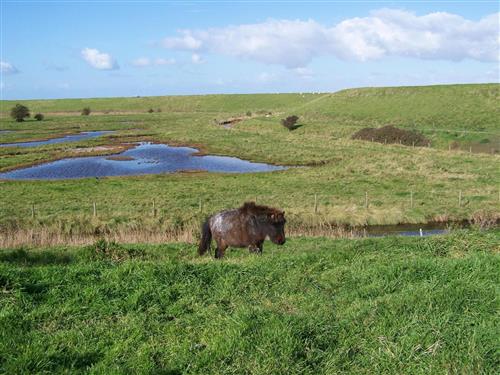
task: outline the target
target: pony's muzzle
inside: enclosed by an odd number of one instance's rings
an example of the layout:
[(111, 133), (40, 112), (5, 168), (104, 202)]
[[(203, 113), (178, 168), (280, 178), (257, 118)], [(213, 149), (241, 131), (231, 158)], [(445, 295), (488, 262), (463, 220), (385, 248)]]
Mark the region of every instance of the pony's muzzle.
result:
[(286, 239), (287, 238), (283, 237), (279, 236), (281, 237), (276, 238), (276, 241), (272, 241), (279, 245), (281, 245), (285, 244), (286, 240)]

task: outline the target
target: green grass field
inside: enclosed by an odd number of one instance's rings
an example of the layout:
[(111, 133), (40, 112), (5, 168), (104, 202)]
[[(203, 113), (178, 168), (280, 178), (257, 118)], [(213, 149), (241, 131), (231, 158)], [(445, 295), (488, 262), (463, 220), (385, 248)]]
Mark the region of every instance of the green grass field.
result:
[[(251, 200), (284, 208), (288, 213), (290, 229), (300, 232), (307, 228), (329, 228), (338, 224), (356, 225), (409, 223), (486, 218), (493, 221), (500, 211), (498, 154), (448, 150), (451, 141), (466, 150), (473, 144), (496, 149), (500, 135), (498, 98), (500, 93), (499, 84), (356, 89), (330, 94), (271, 94), (136, 98), (82, 99), (23, 101), (34, 112), (46, 113), (46, 121), (17, 123), (6, 116), (14, 101), (1, 101), (0, 129), (18, 130), (0, 135), (3, 143), (49, 138), (71, 133), (93, 130), (116, 130), (113, 134), (101, 138), (68, 144), (57, 144), (32, 148), (0, 148), (0, 172), (64, 157), (116, 152), (112, 150), (92, 151), (91, 147), (113, 145), (142, 140), (195, 146), (207, 153), (240, 157), (248, 160), (301, 167), (273, 173), (239, 175), (196, 173), (136, 177), (35, 182), (25, 181), (1, 181), (0, 212), (0, 231), (7, 237), (24, 230), (22, 236), (33, 238), (32, 231), (72, 236), (99, 233), (158, 233), (187, 230), (197, 232), (199, 222), (206, 214)], [(351, 135), (362, 127), (388, 125), (420, 130), (431, 139), (431, 147), (416, 148), (350, 140)], [(278, 121), (288, 114), (299, 114), (301, 127), (290, 133)], [(244, 115), (249, 111), (250, 115), (230, 129), (225, 129), (214, 121)], [(94, 112), (89, 116), (81, 116), (78, 111), (88, 105)], [(153, 198), (158, 210), (158, 217), (151, 216)], [(92, 217), (93, 201), (98, 207), (98, 217)], [(161, 112), (145, 113), (150, 107)], [(365, 207), (366, 193), (369, 198), (369, 207)]]
[(102, 242), (83, 248), (59, 247), (55, 248), (4, 250), (0, 254), (0, 373), (56, 373), (247, 374), (497, 374), (500, 365), (498, 355), (499, 339), (500, 231), (465, 231), (429, 238), (387, 238), (352, 240), (334, 240), (322, 238), (292, 238), (282, 248), (266, 242), (262, 257), (243, 250), (230, 251), (224, 261), (196, 257), (195, 246), (184, 244), (143, 245), (120, 246)]

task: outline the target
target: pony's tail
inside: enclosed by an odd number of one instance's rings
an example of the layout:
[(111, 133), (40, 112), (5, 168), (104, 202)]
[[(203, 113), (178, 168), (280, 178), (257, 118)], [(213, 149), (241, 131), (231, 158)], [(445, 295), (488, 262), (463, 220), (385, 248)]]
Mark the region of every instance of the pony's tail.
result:
[(198, 253), (200, 256), (206, 253), (207, 250), (209, 249), (212, 237), (212, 235), (209, 224), (209, 220), (208, 219), (203, 223), (202, 228), (202, 237), (200, 241), (198, 249)]

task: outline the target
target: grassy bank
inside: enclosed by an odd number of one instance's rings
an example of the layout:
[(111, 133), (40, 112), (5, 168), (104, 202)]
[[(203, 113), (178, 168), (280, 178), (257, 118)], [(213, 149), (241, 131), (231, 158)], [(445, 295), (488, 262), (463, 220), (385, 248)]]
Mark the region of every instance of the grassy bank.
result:
[(35, 250), (24, 249), (1, 252), (0, 260), (0, 371), (4, 373), (104, 373), (219, 373), (286, 374), (351, 373), (418, 374), (459, 373), (494, 374), (498, 369), (499, 248), (500, 232), (468, 232), (428, 238), (395, 238), (352, 240), (336, 240), (304, 238), (289, 240), (282, 248), (266, 243), (262, 257), (240, 250), (232, 251), (224, 261), (195, 257), (195, 246), (179, 244), (121, 246), (102, 243), (84, 248), (61, 247)]
[[(88, 179), (67, 181), (0, 181), (0, 231), (6, 235), (24, 235), (29, 228), (56, 235), (81, 235), (138, 231), (144, 235), (198, 227), (199, 221), (207, 214), (224, 208), (237, 206), (247, 199), (278, 206), (287, 210), (291, 229), (298, 231), (313, 227), (320, 228), (340, 224), (356, 225), (455, 220), (496, 217), (499, 213), (499, 191), (498, 154), (478, 154), (448, 149), (449, 142), (456, 142), (464, 148), (473, 143), (497, 147), (496, 140), (500, 138), (497, 107), (500, 85), (486, 84), (344, 90), (335, 94), (215, 95), (188, 97), (122, 98), (25, 102), (34, 111), (52, 111), (57, 114), (47, 116), (47, 121), (16, 123), (4, 117), (0, 121), (0, 128), (18, 130), (1, 134), (2, 141), (7, 142), (54, 137), (62, 134), (93, 130), (116, 130), (113, 134), (98, 139), (32, 148), (0, 148), (0, 171), (66, 157), (110, 153), (113, 149), (95, 151), (95, 146), (112, 146), (142, 140), (197, 146), (202, 152), (240, 157), (247, 160), (300, 167), (277, 173), (234, 175), (198, 173), (121, 178)], [(351, 134), (363, 127), (389, 124), (420, 130), (431, 139), (431, 147), (409, 147), (350, 140)], [(300, 128), (290, 133), (278, 123), (281, 118), (293, 113), (300, 115)], [(213, 121), (243, 115), (245, 119), (227, 130)], [(83, 106), (89, 106), (102, 113), (85, 117), (74, 111)], [(13, 103), (4, 101), (1, 106), (4, 115)], [(146, 113), (149, 107), (160, 108), (162, 112)], [(152, 199), (158, 210), (156, 216), (152, 215)], [(92, 206), (95, 201), (98, 215), (93, 216)], [(118, 114), (128, 108), (131, 114)]]

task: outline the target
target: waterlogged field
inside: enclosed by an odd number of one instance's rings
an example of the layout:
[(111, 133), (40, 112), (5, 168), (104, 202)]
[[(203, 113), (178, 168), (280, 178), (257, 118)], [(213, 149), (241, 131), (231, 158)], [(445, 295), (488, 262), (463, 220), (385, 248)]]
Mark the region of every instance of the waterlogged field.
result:
[[(481, 225), (498, 219), (500, 203), (499, 141), (500, 137), (499, 108), (500, 84), (357, 89), (325, 94), (216, 95), (176, 97), (46, 100), (22, 102), (34, 112), (46, 114), (46, 120), (17, 123), (6, 116), (15, 102), (1, 101), (0, 129), (13, 131), (0, 134), (3, 143), (51, 138), (88, 131), (108, 130), (113, 132), (102, 137), (64, 144), (54, 144), (31, 148), (0, 148), (0, 172), (63, 158), (118, 153), (138, 140), (193, 146), (205, 153), (238, 157), (255, 162), (292, 166), (287, 171), (259, 174), (232, 175), (197, 172), (135, 177), (50, 181), (1, 181), (0, 210), (0, 225), (4, 245), (24, 243), (90, 242), (99, 234), (130, 242), (180, 238), (192, 241), (197, 234), (200, 222), (207, 214), (224, 208), (238, 206), (247, 199), (286, 209), (290, 232), (297, 234), (322, 232), (326, 234), (339, 224), (360, 225), (375, 224), (420, 223), (429, 221), (472, 220)], [(362, 127), (388, 125), (422, 131), (431, 141), (430, 147), (409, 147), (351, 140), (351, 135)], [(291, 114), (300, 115), (299, 128), (291, 132), (280, 125), (280, 119)], [(243, 119), (226, 128), (217, 122), (235, 117)], [(469, 147), (483, 145), (488, 152), (469, 153)], [(80, 116), (80, 110), (88, 105), (93, 111), (90, 116)]]
[(102, 242), (86, 247), (57, 247), (34, 250), (24, 249), (0, 251), (0, 373), (63, 373), (240, 374), (330, 374), (335, 373), (376, 374), (498, 374), (500, 234), (499, 230), (483, 232), (460, 231), (449, 235), (424, 238), (388, 238), (349, 240), (336, 240), (321, 238), (292, 238), (282, 247), (266, 243), (262, 257), (240, 249), (228, 252), (224, 261), (216, 261), (209, 257), (197, 257), (195, 246), (184, 244), (140, 245), (119, 245)]

